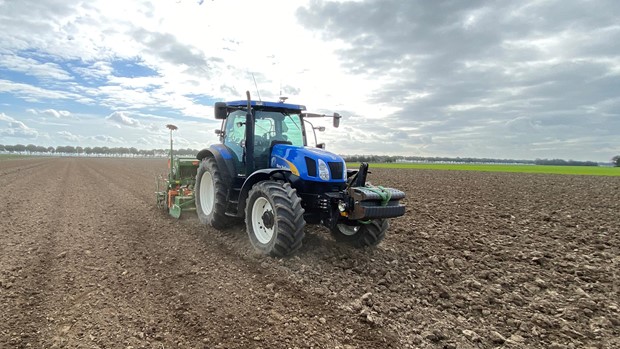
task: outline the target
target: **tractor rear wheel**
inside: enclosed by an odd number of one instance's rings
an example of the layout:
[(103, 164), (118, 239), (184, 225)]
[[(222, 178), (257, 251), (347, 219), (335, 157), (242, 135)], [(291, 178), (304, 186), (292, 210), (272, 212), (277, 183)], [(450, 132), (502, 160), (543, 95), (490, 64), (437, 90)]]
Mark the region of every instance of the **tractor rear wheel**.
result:
[(201, 223), (208, 224), (217, 229), (224, 229), (232, 225), (233, 222), (231, 218), (225, 215), (226, 205), (226, 193), (230, 181), (225, 179), (218, 168), (216, 161), (212, 158), (206, 158), (202, 160), (197, 172), (195, 187), (195, 202), (197, 215)]
[(337, 224), (331, 231), (332, 234), (337, 241), (349, 243), (355, 247), (359, 248), (378, 245), (382, 241), (389, 226), (389, 223), (387, 219), (376, 219), (365, 224), (355, 225), (355, 226), (343, 224)]
[(301, 247), (304, 236), (304, 230), (305, 222), (303, 217), (304, 211), (301, 205), (301, 200), (290, 184), (269, 180), (256, 183), (248, 194), (245, 212), (247, 231), (252, 245), (262, 253), (280, 257), (289, 255)]

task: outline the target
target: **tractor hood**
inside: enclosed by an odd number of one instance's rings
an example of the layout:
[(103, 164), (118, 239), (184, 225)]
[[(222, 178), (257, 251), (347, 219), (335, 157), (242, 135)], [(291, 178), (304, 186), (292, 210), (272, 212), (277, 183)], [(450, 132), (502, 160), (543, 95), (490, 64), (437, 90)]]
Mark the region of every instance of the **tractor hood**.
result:
[(344, 160), (339, 156), (319, 148), (294, 146), (285, 144), (275, 144), (273, 148), (270, 159), (270, 164), (272, 168), (282, 168), (287, 169), (304, 180), (322, 182), (326, 182), (339, 183), (346, 182), (346, 168)]

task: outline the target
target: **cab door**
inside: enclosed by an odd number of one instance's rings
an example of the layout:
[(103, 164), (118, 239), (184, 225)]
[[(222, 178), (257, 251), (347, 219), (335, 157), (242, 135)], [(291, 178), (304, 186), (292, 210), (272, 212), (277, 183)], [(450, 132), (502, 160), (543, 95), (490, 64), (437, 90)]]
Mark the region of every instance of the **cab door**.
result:
[(237, 110), (229, 114), (226, 120), (225, 129), (224, 145), (230, 149), (233, 154), (233, 160), (238, 175), (245, 175), (244, 157), (245, 149), (245, 134), (246, 112), (241, 110)]

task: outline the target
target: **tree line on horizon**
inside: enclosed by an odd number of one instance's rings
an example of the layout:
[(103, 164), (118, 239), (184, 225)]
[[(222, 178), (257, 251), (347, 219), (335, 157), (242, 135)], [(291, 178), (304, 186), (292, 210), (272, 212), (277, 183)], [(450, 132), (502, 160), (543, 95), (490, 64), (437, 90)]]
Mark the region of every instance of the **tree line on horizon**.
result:
[[(134, 147), (109, 147), (105, 146), (101, 147), (63, 146), (51, 147), (37, 146), (32, 144), (24, 145), (20, 144), (12, 145), (0, 145), (0, 152), (4, 152), (36, 155), (88, 155), (111, 156), (133, 156), (156, 157), (164, 157), (169, 155), (169, 149), (138, 149)], [(186, 149), (174, 149), (174, 155), (180, 155), (195, 156), (198, 150), (188, 148)]]
[(390, 163), (397, 162), (430, 162), (439, 163), (443, 162), (458, 163), (478, 163), (501, 164), (514, 164), (537, 165), (568, 166), (599, 166), (599, 162), (587, 161), (583, 161), (556, 159), (546, 159), (524, 160), (487, 158), (457, 157), (433, 157), (411, 156), (394, 156), (372, 155), (351, 155), (342, 157), (348, 162)]
[[(524, 160), (462, 157), (433, 157), (411, 156), (365, 155), (343, 155), (344, 161), (351, 162), (386, 163), (403, 162), (442, 162), (508, 164), (548, 165), (561, 166), (598, 166), (599, 163), (591, 161), (581, 161), (557, 159), (546, 159)], [(131, 147), (92, 147), (70, 146), (45, 147), (32, 144), (24, 145), (20, 144), (12, 145), (0, 145), (0, 152), (39, 155), (68, 155), (103, 156), (128, 156), (151, 157), (164, 157), (169, 155), (169, 149), (152, 149), (148, 150)], [(187, 149), (175, 149), (172, 154), (183, 156), (194, 156), (200, 151), (195, 149), (185, 148)], [(611, 160), (614, 165), (620, 168), (620, 155), (616, 155)]]

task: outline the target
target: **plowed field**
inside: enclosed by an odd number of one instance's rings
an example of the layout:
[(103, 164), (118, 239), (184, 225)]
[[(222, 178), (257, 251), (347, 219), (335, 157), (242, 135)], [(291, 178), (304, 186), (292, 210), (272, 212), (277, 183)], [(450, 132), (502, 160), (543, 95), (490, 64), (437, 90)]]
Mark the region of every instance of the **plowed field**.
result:
[(335, 242), (323, 228), (309, 227), (301, 252), (289, 259), (275, 259), (254, 254), (242, 225), (223, 233), (199, 224), (192, 212), (178, 222), (155, 207), (155, 175), (165, 172), (166, 162), (161, 160), (59, 159), (1, 160), (0, 227), (0, 348), (457, 348), (620, 348), (620, 177), (603, 177), (412, 170), (374, 170), (369, 180), (406, 191), (407, 216), (391, 220), (391, 229), (383, 243), (375, 250), (356, 250)]

